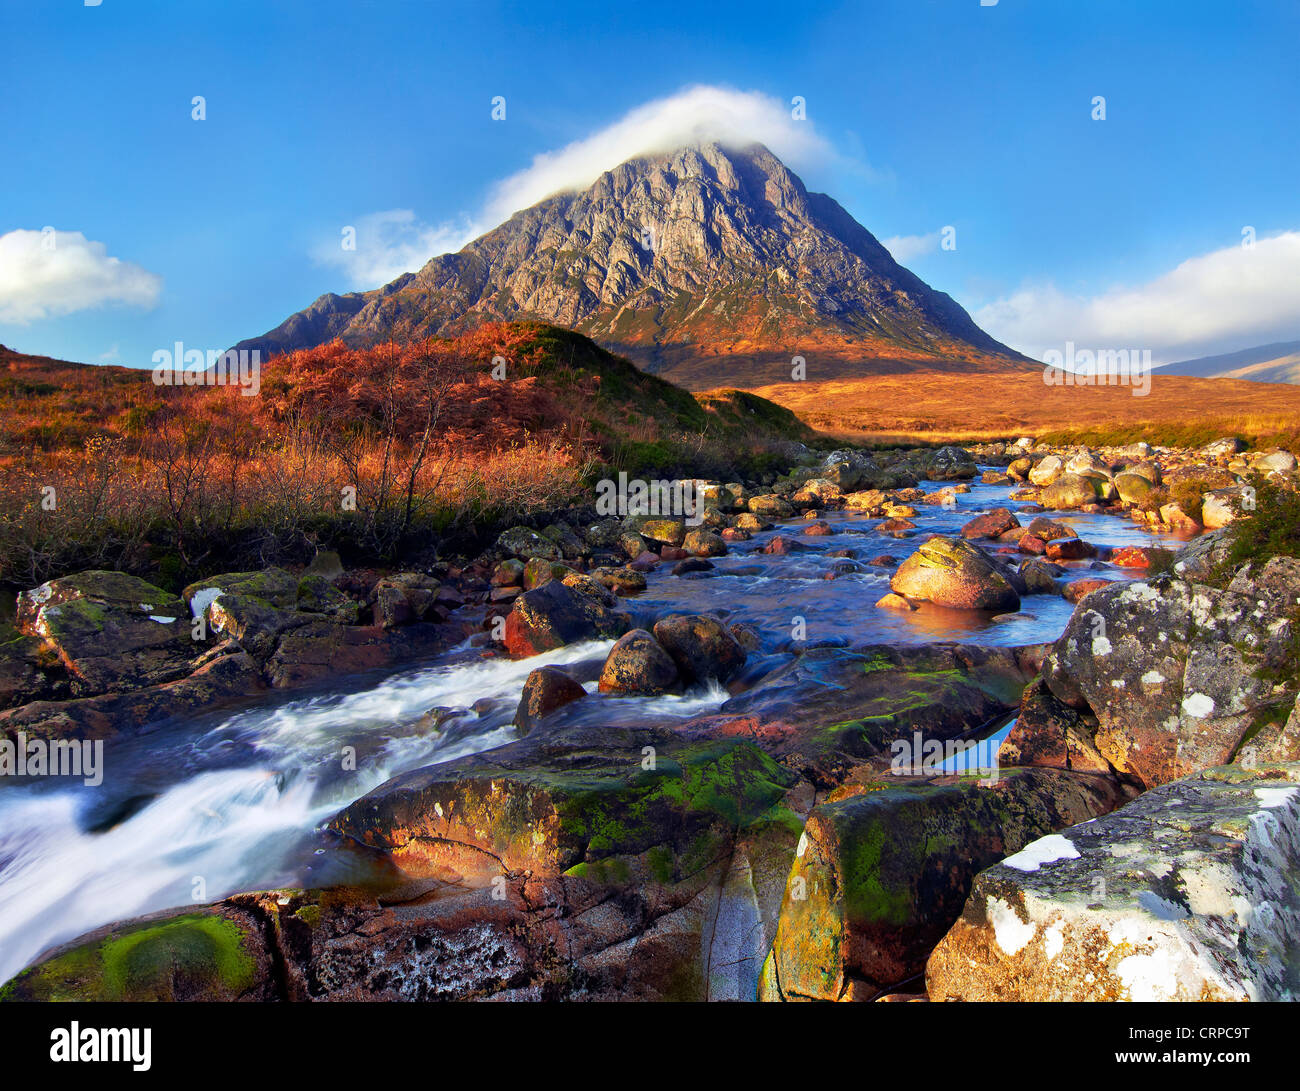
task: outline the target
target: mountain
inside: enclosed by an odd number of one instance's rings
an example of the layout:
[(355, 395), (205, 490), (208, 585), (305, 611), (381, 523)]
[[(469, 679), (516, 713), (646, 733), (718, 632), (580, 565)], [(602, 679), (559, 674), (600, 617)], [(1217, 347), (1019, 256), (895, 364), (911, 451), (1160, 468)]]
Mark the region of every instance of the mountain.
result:
[(898, 264), (878, 241), (829, 196), (808, 192), (803, 183), (761, 144), (734, 151), (712, 143), (626, 162), (600, 176), (586, 191), (555, 195), (521, 212), (453, 254), (441, 255), (375, 291), (321, 297), (273, 330), (236, 346), (272, 354), (315, 345), (337, 337), (352, 345), (457, 333), (486, 321), (534, 319), (576, 329), (646, 369), (693, 389), (789, 381), (793, 356), (805, 358), (809, 380), (942, 366), (960, 371), (1025, 367), (1025, 359), (984, 333), (958, 304)]
[(1157, 374), (1218, 378), (1235, 378), (1260, 382), (1300, 384), (1300, 340), (1270, 344), (1219, 355), (1204, 357), (1162, 366), (1157, 369)]

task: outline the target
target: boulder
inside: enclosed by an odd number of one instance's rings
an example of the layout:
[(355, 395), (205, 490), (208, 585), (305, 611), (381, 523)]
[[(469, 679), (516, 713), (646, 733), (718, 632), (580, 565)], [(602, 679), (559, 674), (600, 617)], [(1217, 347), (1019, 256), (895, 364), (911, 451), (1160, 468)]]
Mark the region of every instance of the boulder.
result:
[(1074, 776), (1053, 770), (1009, 770), (990, 787), (974, 779), (884, 777), (860, 795), (815, 807), (806, 821), (783, 899), (775, 940), (760, 980), (761, 1000), (871, 1000), (922, 973), (931, 950), (960, 916), (977, 873), (1044, 834), (1104, 813), (1125, 800), (1117, 786), (1107, 778)]
[(1067, 510), (1076, 509), (1095, 502), (1098, 497), (1098, 490), (1094, 479), (1073, 473), (1064, 473), (1059, 476), (1049, 485), (1043, 489), (1040, 495), (1040, 502), (1046, 509)]
[(1140, 581), (1112, 583), (1086, 596), (1043, 663), (1043, 676), (1054, 694), (1069, 707), (1090, 712), (1099, 721), (1094, 745), (1113, 767), (1149, 788), (1231, 760), (1250, 735), (1269, 719), (1284, 720), (1298, 689), (1295, 678), (1276, 674), (1288, 660), (1295, 605), (1300, 596), (1300, 559), (1274, 557), (1256, 571), (1245, 565), (1224, 590), (1170, 575)]
[(1055, 538), (1047, 542), (1045, 548), (1047, 558), (1052, 561), (1065, 561), (1086, 559), (1096, 555), (1096, 549), (1090, 544), (1076, 537)]
[(535, 557), (551, 560), (561, 560), (560, 547), (556, 542), (532, 529), (520, 526), (516, 526), (500, 533), (496, 542), (497, 548), (506, 555), (524, 559)]
[(181, 678), (191, 669), (191, 662), (205, 647), (192, 641), (190, 613), (182, 599), (135, 577), (117, 572), (92, 570), (50, 581), (17, 597), (16, 622), (19, 632), (40, 641), (66, 670), (75, 696), (132, 690)]
[(999, 507), (972, 519), (961, 528), (961, 536), (966, 539), (985, 538), (995, 538), (1021, 525), (1015, 515), (1004, 507)]
[(1293, 877), (1300, 869), (1300, 766), (1213, 769), (1157, 788), (1109, 815), (1040, 839), (978, 876), (960, 919), (932, 952), (925, 972), (931, 1000), (996, 1001), (1271, 1001), (1295, 999), (1300, 972), (1300, 892)]
[(1297, 461), (1295, 455), (1288, 451), (1279, 449), (1258, 456), (1253, 463), (1253, 467), (1258, 471), (1266, 473), (1291, 473), (1296, 469)]
[(1118, 474), (1114, 479), (1114, 484), (1120, 500), (1127, 504), (1141, 505), (1150, 500), (1155, 492), (1156, 486), (1146, 477), (1130, 471)]
[(662, 619), (654, 625), (653, 633), (655, 638), (673, 660), (682, 678), (688, 682), (700, 682), (712, 679), (725, 682), (743, 667), (747, 657), (745, 650), (718, 619), (705, 615), (677, 615)]
[(1247, 495), (1245, 486), (1234, 486), (1203, 493), (1200, 515), (1200, 521), (1207, 530), (1214, 530), (1228, 525), (1238, 518), (1241, 504)]
[[(775, 494), (761, 494), (750, 498), (748, 502), (749, 513), (757, 516), (771, 518), (788, 518), (794, 514), (794, 509), (786, 500)], [(747, 526), (739, 522), (738, 525)]]
[(678, 672), (674, 661), (649, 632), (641, 629), (633, 629), (621, 636), (609, 653), (599, 679), (599, 691), (627, 695), (653, 695), (670, 691), (678, 683)]
[(525, 682), (513, 722), (525, 733), (532, 730), (540, 720), (553, 711), (587, 695), (583, 686), (563, 671), (552, 667), (541, 667), (530, 672)]
[(728, 545), (717, 533), (699, 528), (693, 528), (687, 532), (682, 543), (685, 551), (693, 556), (701, 557), (725, 556), (728, 552)]
[(505, 622), (504, 643), (509, 653), (516, 658), (537, 654), (579, 641), (616, 637), (627, 631), (629, 624), (628, 616), (613, 610), (597, 599), (554, 580), (517, 597)]
[(977, 547), (963, 540), (935, 537), (924, 544), (901, 564), (891, 579), (890, 586), (893, 591), (909, 599), (952, 608), (1006, 612), (1019, 610), (1020, 601), (1017, 592), (993, 560)]
[(1031, 484), (1042, 487), (1050, 485), (1065, 471), (1064, 462), (1058, 455), (1048, 455), (1034, 464), (1028, 473), (1028, 479)]

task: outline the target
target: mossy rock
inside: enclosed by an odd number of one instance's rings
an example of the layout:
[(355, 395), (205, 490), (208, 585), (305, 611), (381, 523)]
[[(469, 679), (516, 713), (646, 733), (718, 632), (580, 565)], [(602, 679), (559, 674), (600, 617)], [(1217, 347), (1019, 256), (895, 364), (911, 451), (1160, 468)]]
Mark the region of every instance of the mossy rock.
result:
[(667, 732), (612, 728), (574, 727), (396, 777), (348, 807), (330, 823), (336, 831), (389, 853), (402, 869), (414, 875), (457, 874), (482, 880), (516, 869), (540, 875), (571, 874), (610, 884), (680, 881), (725, 857), (736, 833), (770, 812), (796, 778), (753, 745), (733, 739), (683, 744)]
[(187, 605), (191, 604), (197, 593), (218, 591), (223, 595), (236, 595), (251, 599), (262, 605), (282, 609), (293, 609), (298, 605), (300, 581), (286, 571), (277, 567), (271, 567), (264, 570), (220, 574), (188, 585), (181, 593)]
[(0, 999), (24, 1001), (100, 1001), (117, 1002), (205, 1000), (226, 1001), (244, 998), (263, 977), (265, 954), (246, 926), (214, 911), (206, 911), (111, 931), (105, 937), (80, 944), (18, 975), (0, 993)]
[(860, 794), (815, 808), (808, 819), (787, 884), (771, 958), (760, 978), (760, 994), (767, 998), (832, 1000), (888, 991), (923, 971), (927, 955), (960, 914), (977, 873), (1046, 833), (1106, 813), (1126, 799), (1113, 780), (1039, 769), (1015, 769), (989, 787), (972, 777), (910, 778), (884, 776)]

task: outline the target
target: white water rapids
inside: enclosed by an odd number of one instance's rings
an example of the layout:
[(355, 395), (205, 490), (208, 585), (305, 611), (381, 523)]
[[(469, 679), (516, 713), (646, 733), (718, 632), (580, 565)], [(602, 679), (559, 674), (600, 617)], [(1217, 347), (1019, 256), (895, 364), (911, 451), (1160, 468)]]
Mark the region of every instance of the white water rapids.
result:
[[(101, 789), (67, 781), (13, 785), (0, 790), (0, 982), (5, 982), (44, 951), (98, 927), (164, 909), (214, 901), (235, 892), (303, 884), (319, 827), (346, 805), (398, 773), (501, 745), (518, 736), (509, 722), (527, 674), (538, 666), (603, 660), (613, 641), (578, 644), (523, 661), (468, 659), (401, 673), (359, 693), (319, 695), (233, 714), (177, 743), (163, 733), (104, 746), (107, 772)], [(627, 710), (681, 716), (719, 705), (728, 695), (718, 688), (696, 695), (626, 700)], [(437, 706), (460, 711), (455, 731), (418, 727), (420, 716)], [(122, 817), (102, 816), (104, 790), (111, 792)], [(344, 771), (344, 746), (356, 750), (355, 771)]]

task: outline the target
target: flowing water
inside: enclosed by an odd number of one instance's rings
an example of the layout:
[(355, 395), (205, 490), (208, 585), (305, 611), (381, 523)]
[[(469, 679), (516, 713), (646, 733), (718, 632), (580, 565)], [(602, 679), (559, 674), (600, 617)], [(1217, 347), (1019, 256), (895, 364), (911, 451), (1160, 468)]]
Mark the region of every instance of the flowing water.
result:
[[(398, 773), (498, 746), (517, 737), (510, 723), (526, 677), (537, 665), (562, 664), (591, 690), (612, 641), (575, 645), (520, 662), (485, 658), (469, 642), (431, 661), (388, 676), (337, 679), (330, 689), (262, 701), (236, 712), (167, 725), (105, 746), (103, 783), (95, 788), (62, 780), (11, 780), (0, 786), (0, 983), (44, 952), (101, 925), (161, 910), (212, 901), (238, 891), (290, 886), (321, 886), (355, 879), (366, 861), (328, 850), (323, 824), (346, 805)], [(1073, 607), (1053, 594), (1026, 597), (1020, 613), (993, 619), (957, 611), (923, 610), (915, 614), (873, 609), (887, 589), (891, 570), (873, 568), (825, 579), (840, 561), (826, 553), (852, 547), (863, 560), (885, 552), (901, 559), (915, 550), (916, 540), (890, 538), (873, 531), (880, 521), (850, 512), (827, 513), (834, 535), (799, 538), (810, 550), (782, 556), (757, 553), (775, 533), (797, 534), (803, 524), (796, 520), (737, 544), (701, 578), (672, 577), (669, 564), (650, 575), (648, 591), (624, 603), (642, 625), (668, 612), (725, 612), (729, 621), (755, 624), (763, 641), (748, 678), (786, 661), (792, 642), (845, 644), (959, 641), (1006, 645), (1051, 640), (1063, 629)], [(718, 708), (730, 694), (717, 686), (680, 696), (596, 699), (580, 715), (622, 724), (684, 719)], [(952, 532), (978, 512), (1006, 502), (1007, 488), (974, 484), (953, 509), (919, 505), (915, 535)], [(1052, 515), (1074, 525), (1080, 537), (1109, 547), (1162, 541), (1114, 516)], [(1096, 574), (1126, 578), (1117, 568), (1095, 572), (1084, 561), (1070, 566), (1067, 578)]]

